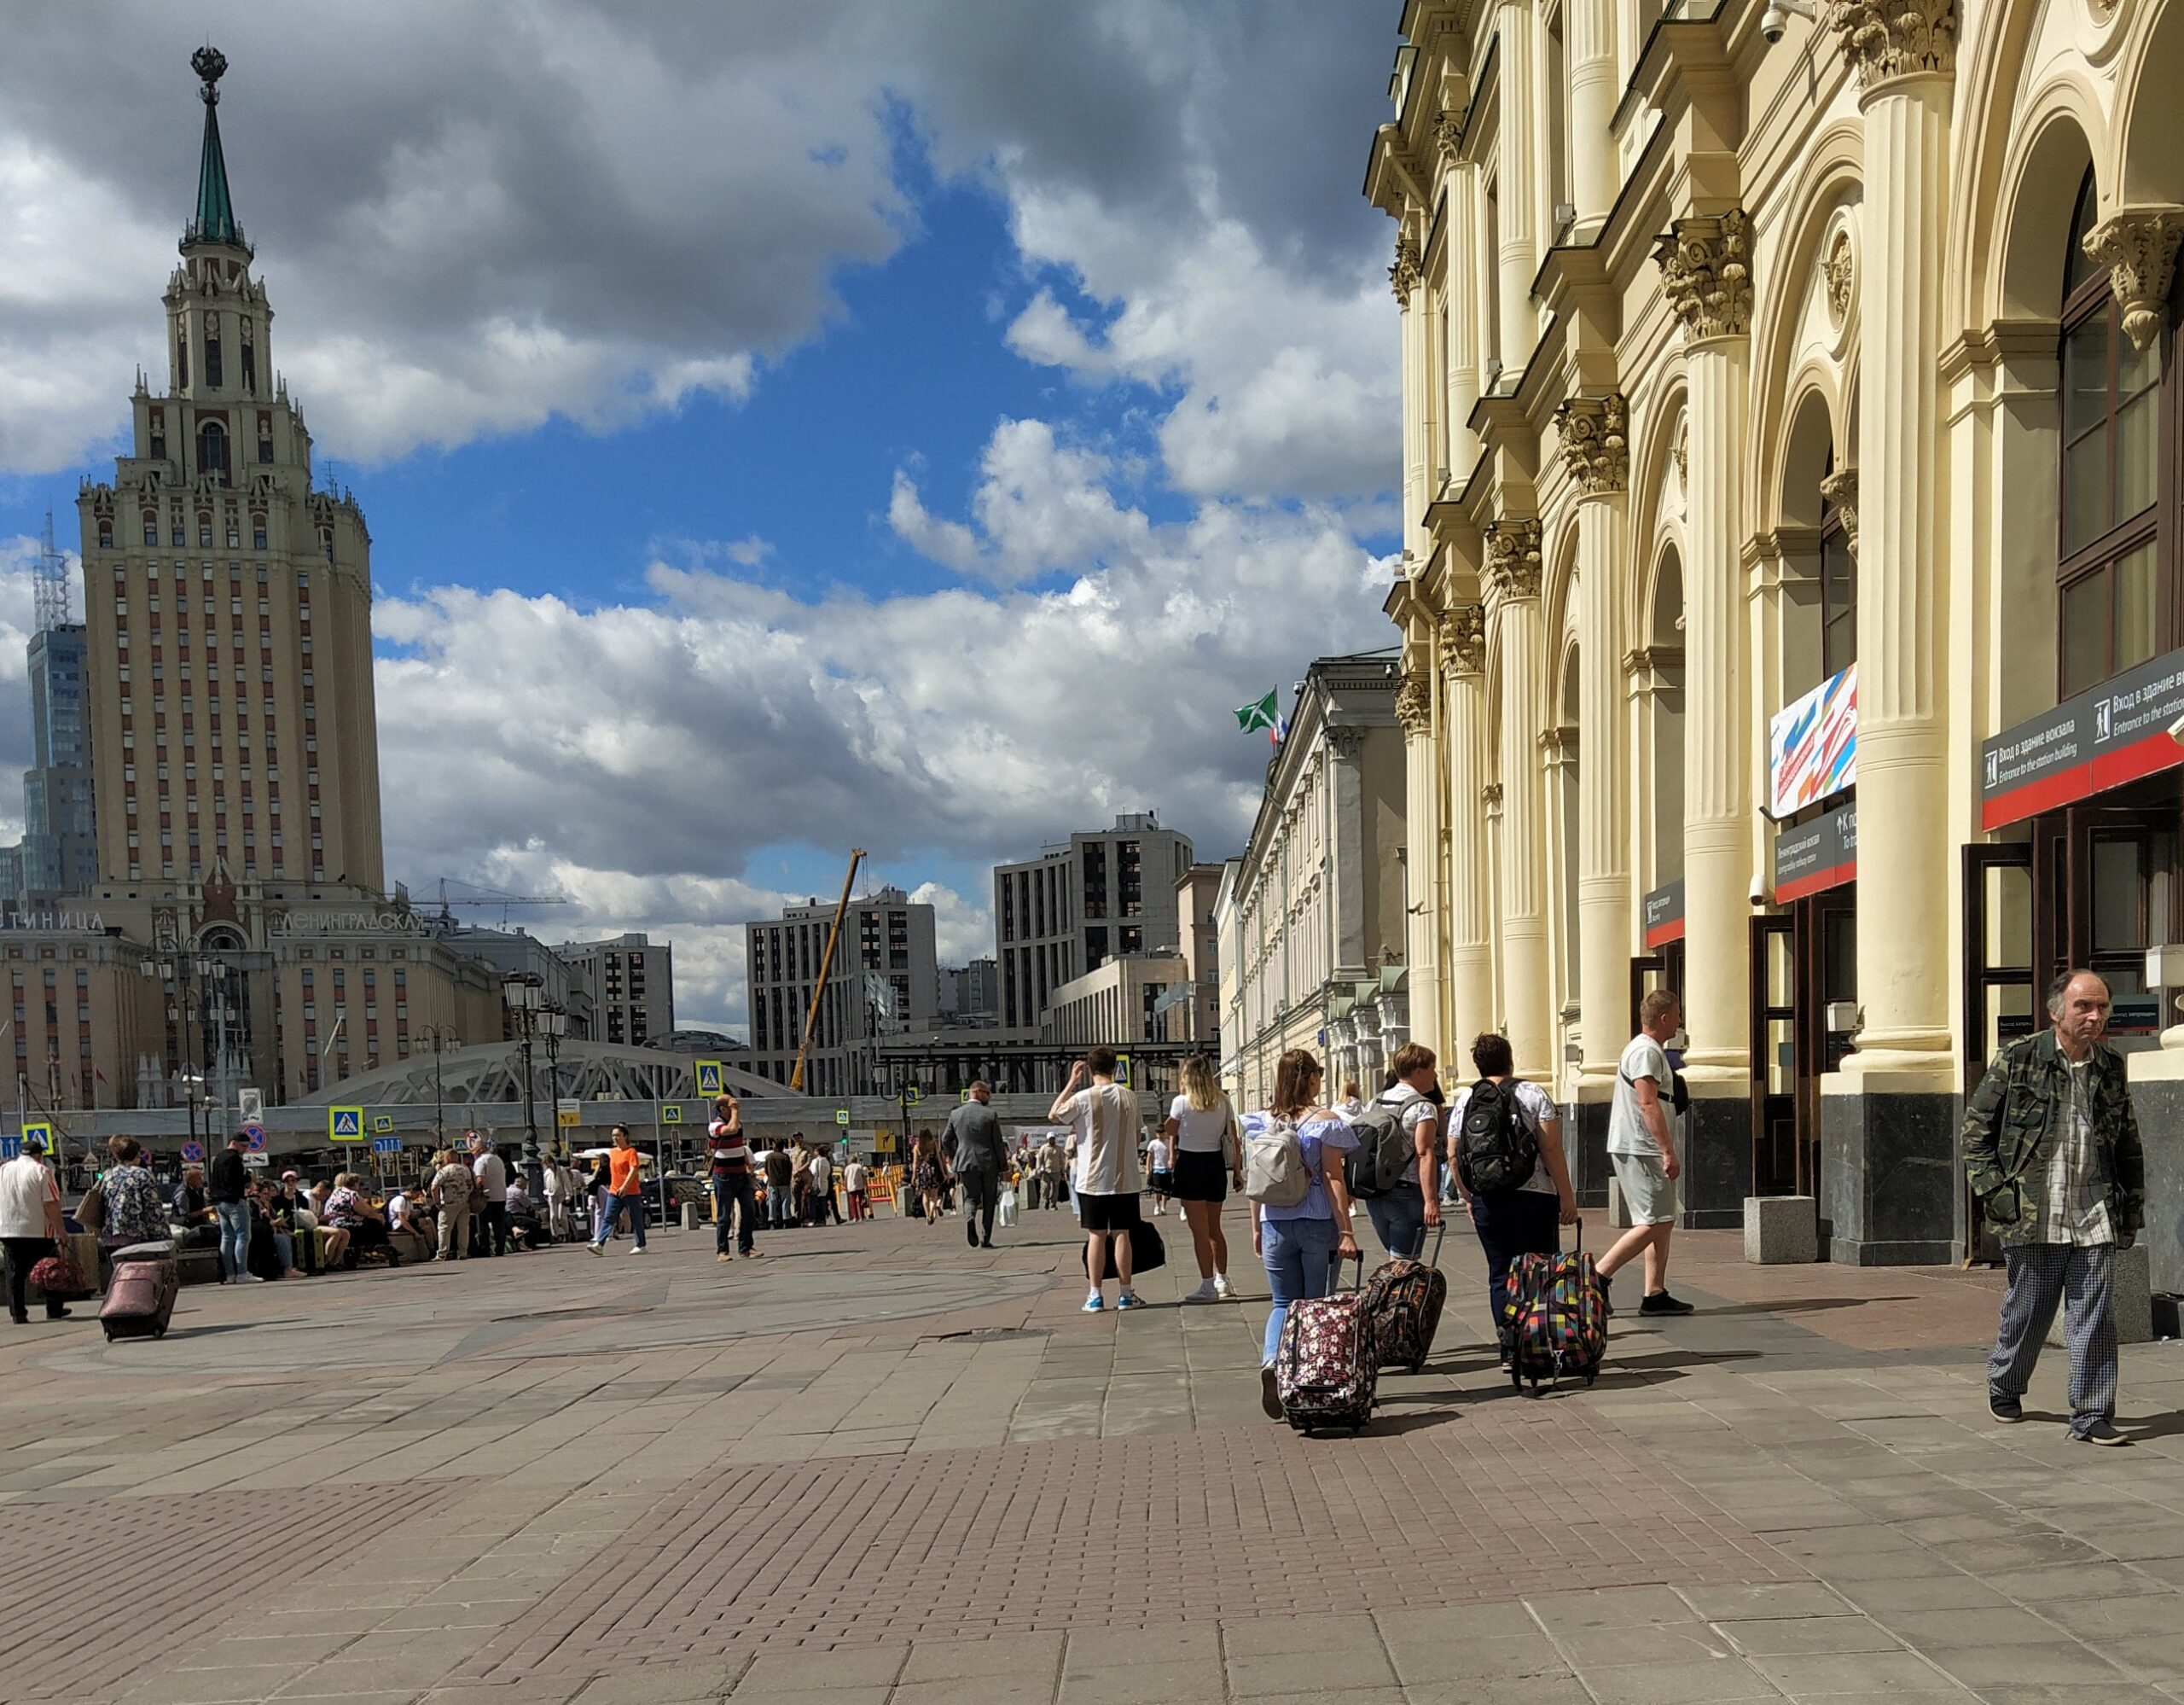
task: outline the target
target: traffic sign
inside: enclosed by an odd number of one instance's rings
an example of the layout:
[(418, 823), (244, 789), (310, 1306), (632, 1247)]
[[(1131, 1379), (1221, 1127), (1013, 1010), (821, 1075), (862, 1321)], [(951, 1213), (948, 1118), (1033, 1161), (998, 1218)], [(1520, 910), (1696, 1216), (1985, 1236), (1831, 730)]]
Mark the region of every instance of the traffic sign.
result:
[(967, 1088), (959, 1093), (959, 1104), (968, 1104), (972, 1099), (971, 1092)]
[(1132, 1087), (1131, 1068), (1131, 1056), (1127, 1053), (1118, 1053), (1116, 1056), (1117, 1067), (1114, 1081), (1120, 1086)]
[(678, 1125), (682, 1122), (682, 1109), (679, 1103), (670, 1103), (661, 1104), (660, 1122), (664, 1125)]
[(393, 1129), (393, 1120), (392, 1115), (383, 1114), (373, 1115), (371, 1128), (375, 1135), (381, 1135), (392, 1132)]
[(20, 1157), (22, 1152), (20, 1138), (13, 1134), (0, 1134), (0, 1159), (11, 1161)]
[(903, 1103), (906, 1106), (917, 1104), (921, 1101), (922, 1094), (921, 1087), (915, 1085), (905, 1086), (903, 1095)]
[(243, 1156), (245, 1166), (254, 1170), (264, 1170), (270, 1166), (270, 1157), (263, 1154), (253, 1154), (247, 1153)]
[(201, 1143), (192, 1140), (184, 1142), (181, 1146), (180, 1157), (183, 1162), (192, 1165), (201, 1164), (205, 1159), (205, 1149)]
[(328, 1126), (329, 1140), (339, 1143), (357, 1142), (364, 1139), (364, 1109), (360, 1106), (336, 1106), (328, 1109)]
[(389, 1136), (375, 1136), (372, 1140), (372, 1150), (375, 1155), (395, 1155), (400, 1153), (402, 1145), (399, 1138)]
[(697, 1094), (702, 1097), (716, 1097), (724, 1091), (724, 1079), (723, 1064), (719, 1060), (696, 1060), (694, 1066)]
[(264, 1152), (267, 1143), (267, 1138), (264, 1127), (261, 1125), (253, 1123), (243, 1126), (243, 1133), (247, 1140), (247, 1151), (254, 1155)]
[(38, 1138), (43, 1144), (44, 1152), (49, 1157), (56, 1152), (53, 1127), (48, 1121), (28, 1121), (21, 1126), (22, 1139)]
[(892, 1131), (881, 1130), (874, 1132), (874, 1153), (892, 1154), (896, 1151), (897, 1135)]
[(834, 1114), (834, 1122), (839, 1126), (847, 1126), (851, 1122), (851, 1114), (847, 1109), (838, 1109)]
[(556, 1105), (556, 1124), (559, 1128), (567, 1129), (579, 1126), (582, 1122), (582, 1102), (577, 1099), (561, 1099)]
[(264, 1115), (263, 1092), (254, 1088), (243, 1087), (237, 1091), (238, 1109), (241, 1122), (247, 1124), (262, 1123)]

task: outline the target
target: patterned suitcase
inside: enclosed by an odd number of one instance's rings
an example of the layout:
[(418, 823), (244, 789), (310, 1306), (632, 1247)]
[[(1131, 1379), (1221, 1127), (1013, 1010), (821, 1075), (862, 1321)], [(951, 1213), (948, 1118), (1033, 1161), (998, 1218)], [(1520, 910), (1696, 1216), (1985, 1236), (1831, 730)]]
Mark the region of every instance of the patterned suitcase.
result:
[[(1375, 1398), (1377, 1367), (1370, 1318), (1362, 1309), (1360, 1290), (1345, 1295), (1292, 1302), (1286, 1317), (1275, 1359), (1277, 1392), (1286, 1421), (1296, 1430), (1347, 1426), (1355, 1434), (1369, 1421)], [(1357, 1279), (1362, 1284), (1362, 1254), (1357, 1257)]]
[(1426, 1261), (1397, 1255), (1381, 1265), (1364, 1284), (1360, 1306), (1370, 1321), (1378, 1367), (1400, 1367), (1413, 1374), (1421, 1371), (1428, 1358), (1447, 1296), (1447, 1280), (1437, 1266), (1445, 1226), (1437, 1228), (1432, 1256)]
[(98, 1318), (108, 1342), (119, 1337), (148, 1336), (163, 1338), (171, 1320), (179, 1288), (178, 1267), (172, 1258), (117, 1259)]
[(1542, 1381), (1554, 1382), (1565, 1376), (1582, 1377), (1589, 1386), (1595, 1381), (1606, 1347), (1607, 1301), (1591, 1254), (1583, 1250), (1583, 1223), (1577, 1227), (1577, 1251), (1551, 1255), (1530, 1254), (1519, 1257), (1510, 1271), (1507, 1292), (1506, 1318), (1513, 1382), (1520, 1391), (1528, 1379), (1536, 1392)]

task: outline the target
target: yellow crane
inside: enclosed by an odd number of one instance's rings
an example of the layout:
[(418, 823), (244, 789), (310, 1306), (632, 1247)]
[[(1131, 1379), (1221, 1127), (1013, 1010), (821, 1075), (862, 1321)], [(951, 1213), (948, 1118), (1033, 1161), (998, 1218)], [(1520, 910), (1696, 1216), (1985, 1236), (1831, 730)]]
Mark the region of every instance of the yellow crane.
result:
[(852, 849), (847, 876), (825, 946), (789, 1085), (793, 1093), (802, 1093), (806, 1061), (810, 1050), (840, 932), (859, 865), (866, 854), (863, 849)]

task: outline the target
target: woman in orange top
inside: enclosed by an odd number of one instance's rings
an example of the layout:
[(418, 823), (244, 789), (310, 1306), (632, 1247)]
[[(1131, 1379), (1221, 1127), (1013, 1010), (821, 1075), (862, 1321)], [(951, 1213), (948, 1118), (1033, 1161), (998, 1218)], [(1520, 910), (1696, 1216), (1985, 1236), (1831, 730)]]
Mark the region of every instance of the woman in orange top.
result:
[(642, 1155), (634, 1146), (628, 1126), (616, 1124), (611, 1132), (613, 1148), (608, 1156), (609, 1189), (603, 1225), (595, 1240), (589, 1246), (595, 1255), (601, 1254), (623, 1215), (628, 1214), (634, 1235), (633, 1254), (642, 1254), (646, 1248), (646, 1211), (642, 1183)]

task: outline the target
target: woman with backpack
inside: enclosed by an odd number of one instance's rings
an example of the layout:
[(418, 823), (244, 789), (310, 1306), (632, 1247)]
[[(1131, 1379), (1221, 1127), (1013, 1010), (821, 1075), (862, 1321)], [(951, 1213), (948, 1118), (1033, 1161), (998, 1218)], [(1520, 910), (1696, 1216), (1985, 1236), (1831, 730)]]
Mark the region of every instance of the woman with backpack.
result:
[(1192, 1234), (1202, 1283), (1182, 1300), (1199, 1302), (1224, 1300), (1231, 1294), (1226, 1270), (1228, 1252), (1221, 1225), (1222, 1207), (1231, 1181), (1240, 1190), (1243, 1184), (1240, 1129), (1229, 1100), (1220, 1088), (1211, 1062), (1200, 1054), (1185, 1059), (1181, 1070), (1182, 1091), (1172, 1102), (1162, 1133), (1173, 1146), (1173, 1188)]
[(1277, 1063), (1275, 1095), (1269, 1109), (1248, 1115), (1243, 1124), (1250, 1162), (1247, 1190), (1254, 1203), (1253, 1245), (1267, 1271), (1273, 1302), (1263, 1341), (1262, 1403), (1269, 1418), (1282, 1418), (1275, 1361), (1291, 1304), (1327, 1295), (1339, 1262), (1359, 1256), (1349, 1225), (1350, 1204), (1344, 1178), (1343, 1155), (1357, 1144), (1347, 1122), (1317, 1100), (1324, 1074), (1310, 1051), (1297, 1048), (1282, 1055)]
[(1545, 1091), (1513, 1075), (1513, 1049), (1507, 1037), (1489, 1032), (1477, 1037), (1470, 1051), (1480, 1080), (1458, 1097), (1449, 1113), (1450, 1160), (1487, 1261), (1490, 1311), (1505, 1367), (1511, 1353), (1505, 1314), (1508, 1274), (1519, 1256), (1527, 1254), (1554, 1254), (1560, 1248), (1560, 1225), (1577, 1224), (1578, 1219), (1571, 1178), (1560, 1135), (1558, 1109)]

